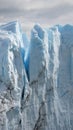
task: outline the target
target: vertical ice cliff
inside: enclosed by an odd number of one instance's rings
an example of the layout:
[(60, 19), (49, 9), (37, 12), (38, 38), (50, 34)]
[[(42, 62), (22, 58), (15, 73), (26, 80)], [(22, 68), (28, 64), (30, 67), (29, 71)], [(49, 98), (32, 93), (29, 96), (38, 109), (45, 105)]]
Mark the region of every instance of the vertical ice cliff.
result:
[(25, 107), (25, 108), (22, 115), (23, 115), (24, 121), (24, 128), (28, 130), (33, 130), (40, 129), (41, 126), (42, 128), (42, 130), (45, 129), (46, 125), (46, 109), (45, 98), (46, 84), (47, 80), (48, 66), (48, 37), (47, 33), (43, 30), (42, 29), (40, 26), (36, 25), (35, 25), (33, 29), (32, 28), (31, 39), (29, 51), (29, 56), (27, 58), (29, 59), (27, 60), (29, 65), (28, 71), (29, 73), (29, 84), (32, 91), (32, 93), (30, 97), (30, 99), (27, 106), (26, 104)]
[[(14, 23), (10, 23), (10, 25), (6, 25), (0, 28), (0, 130), (21, 130), (22, 128), (22, 121), (21, 112), (22, 105), (21, 103), (23, 90), (26, 88), (27, 85), (27, 89), (28, 91), (28, 82), (22, 58), (22, 53), (21, 49), (23, 42), (21, 38), (20, 31), (19, 24), (16, 22), (12, 22)], [(15, 30), (17, 30), (18, 34), (17, 34)], [(26, 91), (26, 96), (28, 92)], [(25, 82), (24, 80), (25, 78)]]
[(20, 26), (18, 22), (12, 22), (5, 25), (0, 26), (0, 130), (73, 130), (73, 26), (69, 25), (62, 26), (58, 25), (48, 29), (42, 29), (39, 25), (35, 25), (31, 31), (31, 35), (30, 44), (26, 36), (22, 31)]
[(29, 101), (27, 106), (24, 110), (23, 114), (24, 118), (26, 121), (24, 124), (24, 128), (28, 130), (72, 130), (73, 128), (72, 122), (73, 118), (72, 111), (73, 106), (72, 103), (72, 92), (73, 80), (72, 76), (73, 72), (73, 65), (72, 67), (73, 61), (73, 55), (72, 51), (73, 45), (73, 37), (72, 39), (73, 31), (73, 27), (69, 25), (63, 26), (65, 27), (59, 26), (55, 26), (47, 30), (43, 30), (40, 26), (36, 25), (35, 25), (32, 31), (31, 38), (30, 46), (29, 50), (29, 54), (26, 61), (28, 61), (29, 66), (28, 68), (29, 82), (32, 93), (30, 97), (30, 101)]

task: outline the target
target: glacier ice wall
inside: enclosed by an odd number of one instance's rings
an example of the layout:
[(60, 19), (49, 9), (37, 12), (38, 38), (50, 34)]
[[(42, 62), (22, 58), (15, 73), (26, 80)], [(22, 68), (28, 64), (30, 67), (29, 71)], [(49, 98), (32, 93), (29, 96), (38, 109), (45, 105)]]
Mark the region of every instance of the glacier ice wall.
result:
[[(28, 93), (28, 82), (24, 66), (22, 58), (22, 48), (23, 40), (21, 38), (20, 31), (20, 27), (17, 26), (20, 25), (16, 22), (17, 23), (10, 23), (8, 27), (8, 25), (3, 26), (3, 29), (1, 26), (0, 33), (0, 130), (20, 130), (22, 129), (21, 122), (21, 110), (22, 108), (21, 104), (21, 100), (23, 91), (27, 86), (27, 90), (25, 96), (26, 97)], [(18, 31), (18, 35), (15, 31), (12, 30), (16, 30)]]
[(30, 44), (25, 33), (22, 32), (20, 24), (17, 22), (10, 22), (10, 23), (0, 26), (0, 130), (73, 130), (73, 26), (69, 25), (62, 26), (58, 25), (55, 26), (47, 29), (42, 29), (39, 25), (35, 25), (31, 31), (31, 35)]

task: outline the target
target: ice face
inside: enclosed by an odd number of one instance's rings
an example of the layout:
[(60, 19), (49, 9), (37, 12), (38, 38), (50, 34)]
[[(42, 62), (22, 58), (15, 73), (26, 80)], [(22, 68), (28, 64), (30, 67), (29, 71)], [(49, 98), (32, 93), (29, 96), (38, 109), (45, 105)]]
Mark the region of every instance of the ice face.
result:
[[(46, 31), (37, 25), (35, 25), (31, 33), (31, 37), (29, 55), (29, 61), (28, 59), (29, 69), (30, 85), (32, 89), (31, 103), (29, 103), (28, 108), (24, 110), (24, 113), (29, 113), (27, 114), (22, 114), (24, 115), (24, 119), (26, 123), (24, 123), (24, 128), (36, 130), (36, 129), (41, 130), (62, 130), (60, 129), (64, 130), (73, 129), (72, 120), (73, 117), (71, 113), (72, 113), (72, 107), (73, 109), (72, 100), (72, 96), (71, 92), (72, 88), (72, 81), (73, 83), (72, 74), (73, 73), (72, 66), (72, 59), (73, 55), (72, 50), (73, 42), (72, 38), (73, 32), (73, 27), (69, 25), (66, 25), (63, 27), (59, 25), (57, 25), (51, 28)], [(31, 111), (30, 109), (31, 106)], [(29, 117), (29, 121), (28, 120)]]
[(31, 36), (30, 43), (28, 40), (26, 34), (22, 32), (20, 25), (18, 22), (12, 22), (5, 25), (0, 26), (0, 130), (73, 130), (73, 92), (72, 94), (73, 86), (73, 26), (71, 25), (64, 25), (66, 26), (57, 25), (53, 27), (47, 29), (43, 29), (41, 26), (36, 24), (33, 28), (31, 32)]
[[(9, 24), (6, 31), (5, 28), (1, 28), (0, 33), (0, 130), (17, 130), (15, 129), (20, 130), (21, 128), (21, 108), (23, 107), (22, 100), (23, 98), (25, 102), (25, 99), (28, 93), (28, 82), (22, 57), (21, 47), (19, 43), (22, 43), (21, 36), (20, 34), (20, 38), (17, 40), (18, 35), (16, 34), (18, 33), (12, 34), (14, 33), (8, 30), (10, 28), (15, 28), (13, 30), (20, 29), (15, 24), (14, 22), (14, 26), (12, 25), (11, 27)], [(24, 95), (22, 96), (23, 91), (25, 91), (25, 97)], [(24, 82), (24, 78), (25, 76), (25, 80)], [(27, 89), (26, 91), (26, 87), (27, 85)]]
[(40, 72), (41, 73), (45, 67), (48, 61), (46, 61), (47, 56), (48, 52), (47, 46), (48, 46), (47, 41), (47, 39), (45, 43), (45, 39), (44, 41), (46, 35), (45, 31), (40, 28), (39, 26), (35, 25), (32, 31), (31, 37), (30, 50), (30, 54), (29, 58), (30, 62), (29, 71), (30, 78), (30, 82), (38, 80), (38, 76)]

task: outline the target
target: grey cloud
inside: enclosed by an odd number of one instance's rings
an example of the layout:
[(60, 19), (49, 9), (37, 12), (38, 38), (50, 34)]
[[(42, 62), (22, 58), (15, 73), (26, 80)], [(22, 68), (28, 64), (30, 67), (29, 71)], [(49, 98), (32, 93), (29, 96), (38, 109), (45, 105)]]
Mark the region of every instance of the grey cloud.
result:
[(64, 15), (68, 15), (68, 13), (72, 13), (73, 11), (73, 5), (66, 3), (64, 4), (58, 5), (51, 8), (44, 8), (37, 10), (30, 10), (29, 14), (30, 12), (29, 17), (32, 18), (39, 18), (37, 19), (42, 18), (49, 19), (47, 18), (52, 19), (57, 18)]
[[(11, 16), (19, 16), (17, 17), (21, 16), (26, 17), (31, 20), (34, 19), (44, 19), (42, 18), (47, 19), (49, 19), (47, 18), (52, 19), (57, 18), (64, 15), (68, 15), (68, 13), (72, 13), (73, 11), (73, 5), (72, 4), (64, 3), (65, 4), (60, 4), (55, 6), (51, 8), (47, 7), (48, 8), (44, 7), (46, 8), (32, 9), (27, 10), (26, 8), (22, 9), (24, 8), (21, 9), (17, 7), (13, 6), (13, 7), (0, 8), (0, 14), (4, 15), (5, 17), (5, 15), (8, 16), (6, 15)], [(5, 0), (7, 1), (9, 0)]]
[[(66, 18), (70, 15), (68, 14), (72, 14), (73, 12), (73, 6), (71, 0), (70, 1), (69, 3), (63, 2), (63, 0), (62, 1), (62, 3), (60, 0), (60, 3), (58, 2), (59, 0), (29, 0), (27, 3), (27, 0), (0, 0), (0, 17), (0, 21), (2, 21), (4, 17), (4, 22), (6, 18), (6, 22), (8, 20), (13, 20), (11, 19), (16, 20), (18, 18), (19, 20), (20, 18), (22, 22), (24, 21), (25, 23), (25, 20), (32, 23), (37, 22), (42, 24), (47, 23), (47, 24), (49, 23), (53, 23), (53, 21), (56, 21), (58, 24), (58, 21), (59, 17), (63, 17), (61, 18), (66, 17)], [(44, 3), (44, 6), (42, 6), (43, 4), (41, 3)], [(2, 15), (3, 18), (1, 18)], [(54, 4), (55, 3), (57, 4)]]

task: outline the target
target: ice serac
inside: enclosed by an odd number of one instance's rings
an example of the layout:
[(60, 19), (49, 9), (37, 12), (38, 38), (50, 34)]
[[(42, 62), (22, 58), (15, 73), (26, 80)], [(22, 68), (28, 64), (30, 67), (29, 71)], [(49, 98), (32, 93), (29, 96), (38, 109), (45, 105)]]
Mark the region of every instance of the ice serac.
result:
[[(21, 46), (23, 41), (21, 40), (21, 35), (18, 35), (19, 27), (17, 22), (12, 22), (14, 23), (11, 23), (0, 28), (0, 130), (21, 130), (22, 128), (22, 118), (21, 113), (23, 106), (22, 104), (23, 98), (26, 98), (28, 91), (28, 90), (26, 91), (26, 85), (28, 89), (28, 83), (28, 82), (25, 70), (23, 63), (21, 50)], [(26, 92), (25, 96), (25, 97), (21, 95), (25, 92), (24, 91)], [(13, 30), (18, 30), (17, 33)], [(18, 36), (19, 38), (18, 40), (17, 38)]]
[[(50, 29), (48, 33), (39, 26), (37, 25), (35, 25), (32, 31), (31, 38), (30, 50), (29, 63), (29, 70), (30, 86), (32, 90), (32, 93), (29, 106), (31, 106), (31, 109), (27, 108), (27, 111), (29, 111), (28, 115), (27, 115), (29, 118), (29, 123), (27, 120), (27, 125), (26, 125), (28, 130), (30, 129), (31, 130), (56, 130), (62, 128), (60, 123), (59, 122), (63, 121), (62, 118), (61, 113), (62, 115), (62, 108), (60, 102), (60, 101), (57, 90), (58, 85), (57, 84), (58, 75), (59, 67), (59, 57), (60, 39), (60, 34), (57, 27), (55, 27), (52, 29)], [(28, 113), (27, 112), (23, 112), (26, 113)]]
[(23, 115), (24, 124), (23, 128), (29, 130), (29, 129), (31, 130), (35, 130), (40, 129), (40, 125), (42, 128), (42, 130), (46, 128), (46, 109), (45, 98), (46, 84), (47, 80), (48, 64), (48, 36), (46, 32), (41, 27), (37, 25), (36, 24), (32, 30), (31, 35), (30, 47), (29, 52), (29, 57), (28, 59), (30, 60), (27, 60), (29, 64), (29, 84), (32, 91), (29, 99), (30, 99), (26, 105), (25, 103), (25, 108), (22, 115)]
[(48, 68), (47, 63), (48, 65), (48, 38), (46, 33), (40, 26), (36, 25), (35, 25), (32, 31), (31, 38), (30, 53), (30, 57), (29, 55), (30, 59), (29, 72), (30, 77), (29, 75), (30, 79), (30, 83), (31, 82), (38, 80), (39, 76), (43, 73), (46, 68)]
[(16, 41), (17, 44), (20, 49), (20, 50), (22, 54), (22, 58), (23, 58), (25, 53), (25, 49), (24, 45), (25, 47), (24, 42), (23, 36), (24, 36), (22, 33), (22, 31), (20, 23), (17, 22), (19, 21), (12, 21), (14, 22), (10, 22), (1, 26), (0, 25), (0, 30), (7, 31), (9, 35), (10, 34), (11, 34), (15, 37)]

